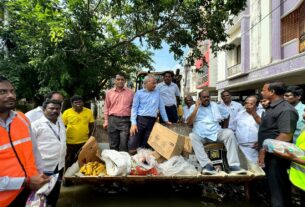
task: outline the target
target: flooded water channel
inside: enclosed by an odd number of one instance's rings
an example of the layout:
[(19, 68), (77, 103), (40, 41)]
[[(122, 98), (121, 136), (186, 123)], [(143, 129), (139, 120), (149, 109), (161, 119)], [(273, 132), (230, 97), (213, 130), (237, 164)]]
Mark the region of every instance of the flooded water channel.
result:
[(242, 192), (233, 192), (234, 189), (228, 194), (221, 198), (212, 192), (209, 193), (204, 191), (202, 186), (159, 186), (133, 186), (128, 188), (124, 187), (116, 188), (115, 190), (102, 187), (95, 187), (83, 185), (84, 186), (79, 186), (63, 187), (61, 193), (60, 200), (59, 198), (57, 207), (95, 207), (99, 206), (106, 207), (181, 207), (202, 207), (206, 206), (233, 207), (239, 206), (244, 207), (252, 207), (267, 206), (261, 201), (255, 203), (246, 201)]

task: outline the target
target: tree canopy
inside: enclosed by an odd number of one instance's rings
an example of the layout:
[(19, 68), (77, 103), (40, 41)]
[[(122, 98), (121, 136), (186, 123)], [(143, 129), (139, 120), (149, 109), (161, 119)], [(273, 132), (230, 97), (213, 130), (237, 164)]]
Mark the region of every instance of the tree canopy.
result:
[[(128, 75), (143, 68), (151, 68), (152, 61), (150, 49), (161, 49), (162, 40), (167, 43), (177, 59), (183, 57), (183, 48), (193, 48), (195, 57), (200, 57), (199, 42), (206, 40), (211, 40), (211, 48), (215, 52), (229, 47), (224, 43), (226, 40), (225, 25), (231, 22), (234, 16), (244, 8), (246, 0), (114, 0), (9, 0), (2, 2), (0, 8), (2, 12), (1, 18), (5, 20), (0, 26), (0, 33), (6, 50), (1, 50), (0, 63), (0, 73), (6, 76), (14, 82), (19, 97), (32, 98), (40, 94), (44, 94), (51, 90), (59, 90), (70, 96), (76, 93), (90, 98), (97, 95), (118, 71), (125, 71)], [(140, 46), (144, 41), (147, 48)]]

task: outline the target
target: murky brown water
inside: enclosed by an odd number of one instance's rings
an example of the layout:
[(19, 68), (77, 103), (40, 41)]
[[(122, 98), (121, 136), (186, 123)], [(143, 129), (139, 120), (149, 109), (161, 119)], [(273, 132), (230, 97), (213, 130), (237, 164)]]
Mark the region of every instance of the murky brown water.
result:
[(82, 186), (73, 186), (69, 187), (63, 187), (61, 193), (60, 200), (59, 198), (57, 207), (66, 207), (70, 206), (75, 207), (95, 207), (99, 206), (106, 207), (179, 207), (202, 207), (207, 206), (211, 207), (215, 206), (226, 207), (234, 207), (238, 206), (245, 207), (254, 207), (265, 206), (261, 204), (252, 204), (244, 200), (241, 195), (237, 195), (236, 198), (228, 198), (218, 201), (210, 197), (203, 197), (203, 193), (201, 188), (197, 186), (180, 189), (174, 188), (170, 186), (160, 186), (159, 188), (156, 186), (134, 186), (124, 190), (121, 192), (113, 192), (110, 188), (110, 194), (108, 189), (104, 191), (102, 187)]

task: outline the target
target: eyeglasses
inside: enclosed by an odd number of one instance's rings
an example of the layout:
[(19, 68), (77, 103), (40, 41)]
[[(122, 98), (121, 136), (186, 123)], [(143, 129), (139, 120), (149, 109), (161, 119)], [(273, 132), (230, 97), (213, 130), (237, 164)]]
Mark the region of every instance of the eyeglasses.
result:
[(207, 99), (205, 98), (210, 98), (210, 96), (201, 96), (200, 98)]

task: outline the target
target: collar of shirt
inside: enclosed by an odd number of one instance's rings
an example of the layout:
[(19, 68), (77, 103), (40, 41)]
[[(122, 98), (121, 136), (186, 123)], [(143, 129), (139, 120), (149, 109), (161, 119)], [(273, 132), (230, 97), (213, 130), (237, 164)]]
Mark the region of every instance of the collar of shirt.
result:
[(120, 92), (126, 90), (126, 87), (121, 88), (123, 89), (118, 90), (116, 86), (114, 89), (113, 87), (113, 91)]
[(44, 114), (41, 118), (41, 121), (45, 123), (47, 123), (47, 122), (51, 124), (56, 125), (58, 126), (59, 124), (59, 120), (58, 122), (59, 116), (57, 119), (56, 123), (51, 122)]
[(9, 113), (9, 117), (5, 120), (7, 121), (5, 121), (1, 119), (0, 120), (0, 126), (4, 128), (8, 131), (9, 131), (9, 126), (15, 116), (17, 116), (17, 113), (16, 112), (11, 110)]
[(300, 100), (299, 102), (295, 107), (296, 110), (303, 110), (303, 109), (305, 106)]
[(39, 106), (34, 109), (34, 110), (39, 112), (43, 112), (43, 107), (41, 106)]
[(156, 91), (156, 89), (155, 89), (151, 91), (150, 91), (145, 88), (144, 87), (142, 91), (144, 92), (148, 92), (148, 93)]
[(168, 86), (169, 87), (174, 85), (174, 83), (172, 81), (169, 85), (164, 82), (161, 82), (160, 85), (164, 86)]
[(270, 106), (272, 108), (276, 107), (276, 106), (286, 100), (282, 99), (284, 98), (279, 98), (279, 99), (271, 103)]

